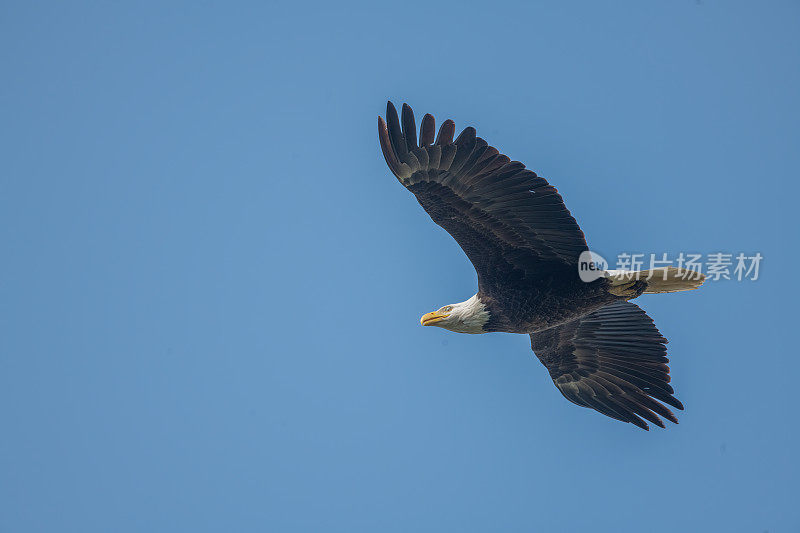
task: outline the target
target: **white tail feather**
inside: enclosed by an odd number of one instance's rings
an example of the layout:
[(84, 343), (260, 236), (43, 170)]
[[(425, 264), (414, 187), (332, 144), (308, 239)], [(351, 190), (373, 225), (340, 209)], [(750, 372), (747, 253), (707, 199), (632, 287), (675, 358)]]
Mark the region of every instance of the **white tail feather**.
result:
[(705, 276), (699, 272), (673, 267), (664, 267), (648, 270), (638, 271), (610, 270), (604, 271), (604, 277), (610, 280), (612, 285), (611, 293), (624, 292), (626, 287), (636, 280), (646, 281), (647, 286), (643, 294), (666, 293), (693, 290), (699, 288), (705, 280)]

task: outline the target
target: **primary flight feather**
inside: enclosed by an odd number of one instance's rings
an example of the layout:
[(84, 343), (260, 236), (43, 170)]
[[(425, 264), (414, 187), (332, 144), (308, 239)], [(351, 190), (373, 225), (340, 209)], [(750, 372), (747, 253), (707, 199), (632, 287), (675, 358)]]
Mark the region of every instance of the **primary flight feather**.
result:
[(638, 272), (604, 271), (592, 282), (583, 282), (579, 275), (579, 257), (589, 250), (583, 233), (555, 188), (521, 163), (508, 158), (479, 137), (471, 126), (464, 129), (454, 141), (455, 123), (447, 119), (435, 134), (435, 119), (428, 113), (422, 118), (418, 140), (413, 110), (404, 103), (400, 117), (389, 101), (385, 119), (378, 117), (379, 140), (387, 165), (403, 186), (412, 192), (433, 221), (452, 235), (476, 268), (479, 292), (464, 302), (447, 305), (420, 318), (422, 324), (464, 333), (508, 332), (530, 335), (533, 351), (548, 370), (557, 388), (570, 402), (597, 410), (607, 416), (648, 429), (646, 420), (664, 428), (662, 418), (678, 423), (667, 405), (683, 410), (671, 386), (664, 338), (644, 311), (629, 301), (645, 293), (672, 292), (695, 289), (704, 281), (701, 274), (670, 268)]

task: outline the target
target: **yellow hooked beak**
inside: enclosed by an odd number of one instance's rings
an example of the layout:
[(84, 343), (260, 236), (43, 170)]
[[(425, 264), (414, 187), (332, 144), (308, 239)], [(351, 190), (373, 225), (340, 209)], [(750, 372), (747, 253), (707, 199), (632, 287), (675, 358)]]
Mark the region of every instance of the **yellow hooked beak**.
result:
[(441, 313), (436, 311), (425, 314), (421, 317), (420, 321), (421, 325), (426, 326), (431, 326), (439, 322), (450, 315), (447, 313)]

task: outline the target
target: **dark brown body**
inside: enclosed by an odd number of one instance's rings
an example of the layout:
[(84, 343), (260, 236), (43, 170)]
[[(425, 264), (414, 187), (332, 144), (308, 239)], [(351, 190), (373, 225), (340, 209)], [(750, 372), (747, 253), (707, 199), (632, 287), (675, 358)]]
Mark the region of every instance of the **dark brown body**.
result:
[[(490, 321), (483, 327), (487, 332), (534, 333), (575, 320), (613, 302), (629, 299), (614, 295), (608, 292), (609, 282), (605, 279), (599, 279), (590, 283), (585, 283), (577, 276), (577, 272), (558, 271), (549, 274), (527, 285), (500, 284), (494, 283), (487, 287), (481, 287), (478, 296), (490, 312)], [(636, 297), (644, 291), (646, 285), (645, 281), (637, 281), (634, 288)]]

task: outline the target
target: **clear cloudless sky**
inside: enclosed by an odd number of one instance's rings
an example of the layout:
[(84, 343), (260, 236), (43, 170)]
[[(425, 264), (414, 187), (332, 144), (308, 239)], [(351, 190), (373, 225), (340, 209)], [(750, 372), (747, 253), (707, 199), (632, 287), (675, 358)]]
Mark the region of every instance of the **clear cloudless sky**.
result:
[[(2, 532), (174, 532), (637, 531), (800, 532), (798, 396), (798, 169), (800, 165), (800, 3), (696, 1), (560, 2), (228, 3), (4, 2), (0, 9), (0, 526)], [(475, 272), (454, 241), (431, 220), (386, 168), (377, 141), (376, 120), (388, 99), (466, 126), (557, 185), (594, 249), (611, 258), (622, 252), (761, 252), (760, 280), (710, 282), (696, 292), (641, 297), (638, 301), (668, 338), (674, 387), (685, 406), (679, 425), (645, 432), (568, 403), (558, 392), (522, 335), (462, 335), (418, 325), (420, 314), (475, 294)]]

